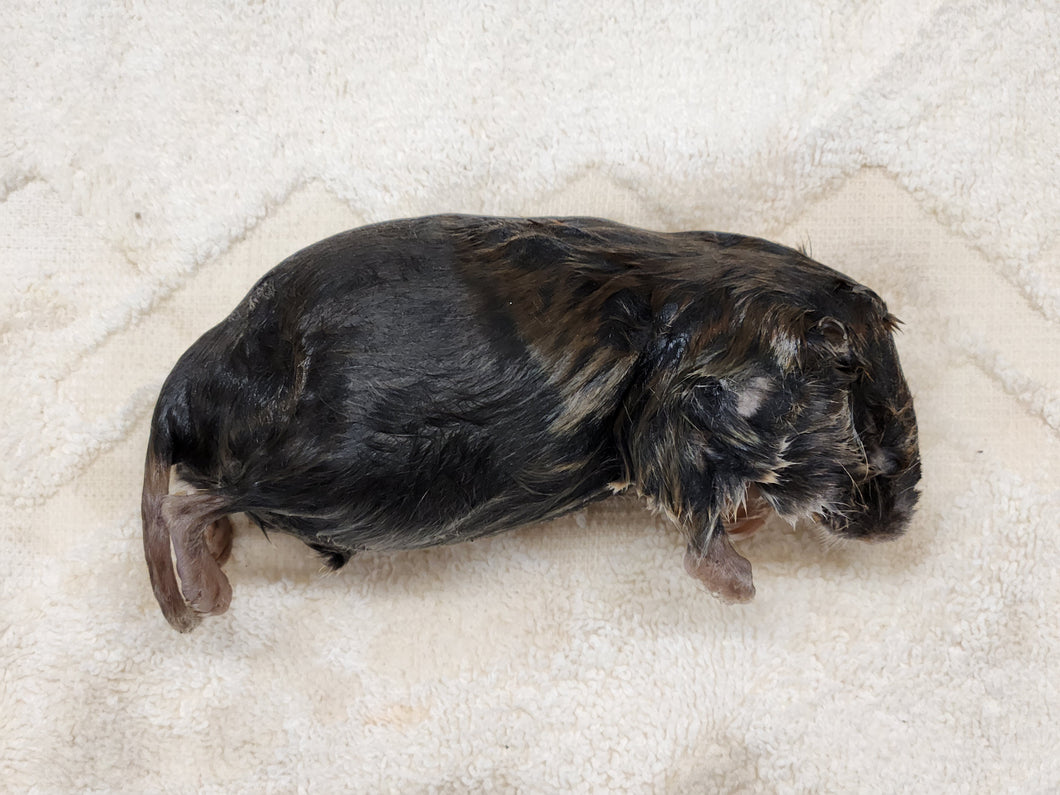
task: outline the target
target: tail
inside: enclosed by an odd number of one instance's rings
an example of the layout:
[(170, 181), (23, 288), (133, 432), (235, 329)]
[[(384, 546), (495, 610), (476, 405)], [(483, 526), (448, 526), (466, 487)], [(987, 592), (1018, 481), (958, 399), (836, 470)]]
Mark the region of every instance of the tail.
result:
[(152, 428), (145, 465), (144, 480), (141, 505), (144, 550), (154, 594), (168, 622), (180, 632), (188, 632), (198, 624), (202, 618), (186, 604), (177, 581), (171, 549), (171, 532), (163, 510), (164, 501), (168, 498), (171, 465), (168, 453), (159, 448), (170, 448), (169, 444), (161, 444), (156, 426)]

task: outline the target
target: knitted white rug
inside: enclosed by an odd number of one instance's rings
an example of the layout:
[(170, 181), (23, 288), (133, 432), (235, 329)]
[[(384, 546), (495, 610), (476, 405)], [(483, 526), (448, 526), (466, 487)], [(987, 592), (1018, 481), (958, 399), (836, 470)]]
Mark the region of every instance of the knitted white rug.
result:
[[(1015, 2), (529, 3), (114, 3), (13, 1), (0, 18), (0, 573), (0, 791), (346, 792), (1050, 792), (1060, 790), (1060, 190), (1060, 13), (1055, 2)], [(184, 637), (169, 629), (151, 596), (139, 536), (139, 494), (148, 415), (161, 382), (183, 348), (231, 309), (258, 275), (303, 244), (366, 221), (440, 211), (600, 215), (656, 229), (725, 229), (810, 246), (815, 257), (871, 285), (906, 323), (898, 342), (920, 421), (925, 474), (921, 509), (907, 537), (891, 545), (825, 548), (810, 534), (772, 525), (747, 543), (759, 595), (749, 607), (722, 606), (683, 573), (680, 535), (631, 501), (603, 503), (565, 520), (450, 549), (362, 556), (332, 576), (301, 543), (241, 526), (227, 570), (235, 590), (231, 611)]]

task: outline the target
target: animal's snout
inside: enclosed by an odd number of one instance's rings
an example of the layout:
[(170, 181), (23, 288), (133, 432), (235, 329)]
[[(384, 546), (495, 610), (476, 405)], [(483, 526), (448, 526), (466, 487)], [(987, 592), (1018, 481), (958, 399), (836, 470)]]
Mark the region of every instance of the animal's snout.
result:
[(905, 469), (898, 469), (898, 461), (889, 462), (890, 474), (884, 474), (883, 468), (854, 488), (851, 498), (844, 504), (822, 511), (820, 520), (833, 532), (843, 537), (872, 542), (895, 539), (906, 531), (913, 515), (919, 496), (916, 486), (920, 478), (920, 468), (918, 460)]

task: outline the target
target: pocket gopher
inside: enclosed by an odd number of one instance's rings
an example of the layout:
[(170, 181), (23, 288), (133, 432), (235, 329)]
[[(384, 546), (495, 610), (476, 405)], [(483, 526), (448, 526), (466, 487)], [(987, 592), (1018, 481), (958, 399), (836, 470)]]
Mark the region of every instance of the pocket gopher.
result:
[[(757, 238), (710, 232), (657, 233), (589, 217), (528, 219), (444, 215), (375, 224), (336, 235), (297, 252), (264, 276), (227, 318), (192, 345), (168, 375), (153, 413), (142, 501), (145, 552), (155, 594), (169, 623), (183, 632), (228, 607), (232, 592), (221, 567), (232, 544), (228, 514), (243, 512), (265, 529), (294, 534), (339, 568), (357, 551), (420, 548), (472, 539), (561, 515), (616, 492), (631, 490), (670, 516), (687, 534), (686, 569), (722, 599), (745, 602), (754, 595), (750, 564), (731, 545), (728, 534), (761, 522), (766, 511), (813, 519), (838, 536), (871, 540), (896, 536), (906, 528), (917, 500), (920, 460), (913, 403), (892, 338), (897, 322), (874, 292), (798, 251)], [(171, 473), (188, 487), (170, 495)]]

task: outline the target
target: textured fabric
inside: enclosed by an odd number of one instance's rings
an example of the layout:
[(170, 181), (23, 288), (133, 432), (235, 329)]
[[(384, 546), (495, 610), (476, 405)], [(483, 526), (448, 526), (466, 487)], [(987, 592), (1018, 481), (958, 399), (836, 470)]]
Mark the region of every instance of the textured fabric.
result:
[[(8, 3), (0, 25), (0, 395), (0, 790), (279, 791), (1046, 792), (1060, 790), (1060, 574), (1060, 242), (1060, 51), (1056, 3), (830, 2), (565, 4), (270, 3)], [(906, 324), (898, 342), (920, 419), (924, 470), (922, 506), (907, 537), (890, 545), (827, 545), (810, 529), (771, 524), (741, 547), (753, 564), (759, 596), (746, 608), (720, 605), (683, 573), (680, 533), (630, 500), (612, 500), (558, 522), (448, 549), (361, 556), (333, 575), (302, 544), (239, 524), (228, 572), (235, 594), (230, 612), (181, 637), (156, 609), (141, 555), (138, 504), (149, 413), (162, 380), (183, 349), (233, 307), (260, 273), (302, 245), (365, 221), (439, 211), (599, 215), (656, 229), (707, 228), (759, 235), (797, 246), (876, 289)]]

